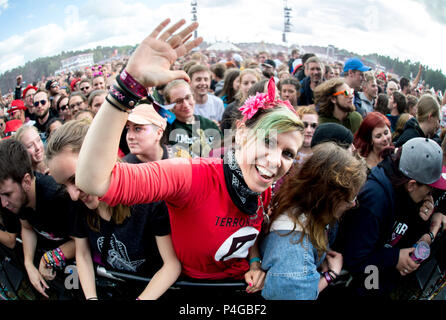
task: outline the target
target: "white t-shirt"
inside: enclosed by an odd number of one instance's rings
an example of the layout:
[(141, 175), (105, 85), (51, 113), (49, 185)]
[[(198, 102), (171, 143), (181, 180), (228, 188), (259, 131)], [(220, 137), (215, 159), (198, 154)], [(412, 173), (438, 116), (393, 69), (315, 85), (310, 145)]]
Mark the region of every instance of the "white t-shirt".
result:
[(214, 95), (208, 94), (208, 98), (206, 103), (204, 104), (196, 104), (195, 106), (194, 113), (195, 115), (199, 115), (209, 119), (217, 121), (221, 121), (224, 110), (224, 105), (222, 100)]

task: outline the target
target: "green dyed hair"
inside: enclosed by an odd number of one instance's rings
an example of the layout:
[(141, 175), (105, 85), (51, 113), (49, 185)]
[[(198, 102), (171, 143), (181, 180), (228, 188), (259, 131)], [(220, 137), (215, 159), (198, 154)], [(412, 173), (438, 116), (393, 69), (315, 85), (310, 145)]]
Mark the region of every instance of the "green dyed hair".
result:
[(251, 135), (257, 135), (257, 138), (263, 139), (271, 135), (273, 130), (278, 134), (296, 130), (303, 132), (304, 128), (303, 124), (297, 115), (284, 105), (278, 105), (273, 108), (267, 109), (261, 109), (250, 119), (245, 122), (246, 127), (251, 129)]

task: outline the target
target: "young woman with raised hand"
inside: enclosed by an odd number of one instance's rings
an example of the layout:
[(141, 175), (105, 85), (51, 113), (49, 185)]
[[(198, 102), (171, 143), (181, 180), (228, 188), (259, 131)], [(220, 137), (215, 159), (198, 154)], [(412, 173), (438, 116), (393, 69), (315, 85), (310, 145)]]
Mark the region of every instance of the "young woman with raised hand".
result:
[(264, 273), (261, 269), (261, 264), (256, 243), (271, 196), (271, 185), (288, 171), (302, 142), (303, 125), (289, 103), (274, 99), (274, 82), (271, 86), (271, 92), (254, 97), (242, 107), (243, 120), (238, 123), (236, 134), (237, 148), (229, 150), (225, 156), (225, 160), (216, 158), (171, 159), (135, 165), (115, 162), (121, 132), (128, 118), (128, 113), (138, 99), (144, 97), (146, 88), (164, 84), (175, 79), (190, 80), (185, 72), (169, 70), (171, 63), (202, 42), (201, 38), (186, 42), (199, 24), (193, 23), (180, 32), (175, 32), (186, 22), (182, 20), (163, 32), (170, 20), (166, 19), (143, 41), (130, 58), (125, 70), (117, 78), (119, 83), (113, 87), (93, 122), (81, 149), (76, 171), (76, 186), (87, 193), (100, 196), (101, 200), (113, 206), (119, 203), (129, 205), (164, 200), (169, 210), (173, 244), (177, 255), (182, 265), (183, 274), (191, 278), (204, 279), (244, 279), (249, 284), (246, 289), (249, 293), (259, 291), (263, 286)]

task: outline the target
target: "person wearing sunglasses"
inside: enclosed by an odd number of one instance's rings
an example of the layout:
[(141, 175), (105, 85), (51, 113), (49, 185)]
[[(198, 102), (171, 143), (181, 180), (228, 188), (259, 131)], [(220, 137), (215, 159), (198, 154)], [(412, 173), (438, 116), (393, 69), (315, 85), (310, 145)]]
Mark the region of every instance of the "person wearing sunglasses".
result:
[(303, 143), (301, 147), (298, 152), (295, 162), (300, 166), (309, 158), (310, 158), (313, 152), (311, 148), (311, 143), (313, 135), (318, 125), (318, 115), (314, 107), (302, 107), (298, 109), (298, 114), (302, 121), (304, 125), (304, 138)]
[(324, 82), (315, 88), (314, 95), (314, 103), (318, 106), (319, 124), (329, 122), (333, 122), (344, 125), (347, 128), (352, 131), (353, 135), (357, 131), (362, 121), (362, 115), (355, 111), (355, 107), (353, 104), (354, 90), (341, 78), (334, 78), (336, 79), (331, 79)]
[(79, 86), (79, 90), (88, 98), (93, 89), (92, 85), (89, 79), (83, 79), (82, 81), (81, 79)]
[(67, 96), (63, 95), (57, 100), (56, 107), (59, 113), (59, 117), (65, 121), (65, 122), (71, 120), (72, 118), (72, 113), (70, 108), (69, 107), (68, 102), (69, 98)]
[(347, 85), (355, 90), (353, 103), (356, 109), (361, 115), (363, 117), (365, 117), (367, 113), (366, 107), (364, 107), (361, 98), (359, 94), (362, 85), (365, 81), (364, 72), (370, 71), (372, 69), (364, 65), (359, 58), (354, 57), (347, 60), (344, 65), (344, 75), (345, 81)]
[(354, 157), (349, 151), (333, 142), (325, 142), (316, 146), (310, 159), (304, 163), (301, 169), (294, 168), (280, 189), (272, 199), (270, 222), (266, 227), (267, 233), (260, 246), (262, 261), (262, 269), (266, 271), (266, 276), (262, 296), (269, 300), (314, 300), (319, 297), (319, 293), (323, 290), (340, 275), (343, 263), (343, 256), (330, 248), (336, 236), (337, 224), (344, 212), (358, 205), (356, 196), (366, 179), (366, 170), (363, 161)]
[(85, 110), (88, 108), (87, 99), (83, 93), (79, 91), (77, 91), (70, 94), (68, 105), (73, 115), (74, 117), (78, 111)]
[[(44, 134), (46, 131), (47, 124), (51, 118), (56, 117), (50, 111), (50, 105), (49, 95), (48, 91), (44, 90), (38, 90), (34, 96), (34, 103), (36, 119), (36, 123), (34, 124), (40, 133)], [(45, 138), (45, 136), (42, 137)]]

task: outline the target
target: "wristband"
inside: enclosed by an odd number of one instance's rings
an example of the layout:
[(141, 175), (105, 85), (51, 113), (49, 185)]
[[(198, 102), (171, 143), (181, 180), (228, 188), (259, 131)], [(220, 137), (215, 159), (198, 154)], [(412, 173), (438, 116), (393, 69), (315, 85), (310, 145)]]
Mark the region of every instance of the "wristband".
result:
[(255, 257), (249, 260), (249, 265), (250, 265), (255, 262), (257, 262), (261, 263), (261, 259), (259, 257)]
[(122, 112), (128, 113), (132, 112), (130, 110), (116, 104), (111, 101), (107, 95), (106, 98), (105, 98), (108, 103), (112, 106), (118, 110)]
[(147, 90), (144, 86), (139, 83), (124, 69), (116, 79), (119, 85), (124, 89), (126, 89), (141, 99), (147, 96)]
[(330, 272), (324, 272), (323, 275), (329, 285), (334, 280), (329, 273)]
[(330, 269), (327, 271), (330, 276), (330, 277), (332, 280), (332, 281), (336, 280), (336, 279), (339, 275), (335, 272), (332, 270)]
[(431, 243), (435, 240), (435, 238), (434, 234), (430, 231), (431, 232), (428, 232), (429, 237), (430, 235)]
[(117, 85), (113, 85), (109, 90), (109, 94), (121, 105), (126, 109), (133, 109), (136, 105), (140, 98), (129, 92)]

